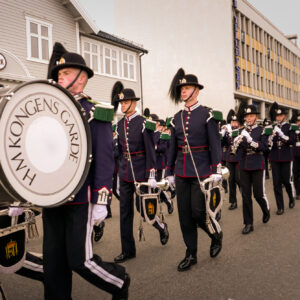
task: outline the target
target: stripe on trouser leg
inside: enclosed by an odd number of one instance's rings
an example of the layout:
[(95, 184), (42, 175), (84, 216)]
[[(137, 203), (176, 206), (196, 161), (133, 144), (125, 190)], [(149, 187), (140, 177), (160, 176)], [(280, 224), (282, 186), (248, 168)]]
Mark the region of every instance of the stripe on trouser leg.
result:
[(93, 256), (92, 241), (92, 235), (93, 227), (91, 223), (92, 215), (92, 211), (93, 205), (89, 201), (88, 213), (88, 217), (86, 234), (85, 249), (86, 250), (85, 257), (86, 261), (84, 262), (84, 266), (90, 271), (99, 277), (103, 280), (116, 286), (120, 288), (122, 288), (124, 281), (121, 279), (113, 275), (108, 272), (103, 268), (93, 261), (91, 260)]
[(87, 260), (84, 264), (86, 268), (87, 268), (93, 273), (105, 281), (110, 283), (120, 288), (121, 289), (124, 283), (125, 282), (121, 279), (111, 274), (101, 267), (96, 263), (91, 260)]
[(266, 204), (269, 211), (270, 209), (269, 202), (266, 195), (265, 190), (265, 172), (266, 172), (264, 169), (263, 174), (263, 184), (262, 182), (263, 186), (263, 198), (266, 202)]
[(43, 273), (43, 265), (41, 265), (34, 263), (30, 261), (25, 260), (23, 266), (24, 267), (27, 269), (34, 271)]
[(295, 199), (296, 192), (295, 194), (295, 191), (293, 176), (293, 170), (292, 172), (293, 168), (293, 160), (290, 164), (290, 182), (292, 190), (292, 194)]

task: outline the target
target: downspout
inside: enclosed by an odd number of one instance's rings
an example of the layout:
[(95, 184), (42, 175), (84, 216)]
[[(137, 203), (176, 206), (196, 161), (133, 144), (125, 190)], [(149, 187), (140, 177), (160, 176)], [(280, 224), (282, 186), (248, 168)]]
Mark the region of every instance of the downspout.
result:
[(141, 57), (146, 53), (142, 52), (143, 53), (139, 54), (140, 71), (140, 83), (141, 99), (141, 114), (143, 114), (143, 93), (142, 78), (142, 68)]
[(77, 20), (75, 23), (76, 40), (77, 53), (80, 54), (80, 37), (79, 28), (79, 24)]

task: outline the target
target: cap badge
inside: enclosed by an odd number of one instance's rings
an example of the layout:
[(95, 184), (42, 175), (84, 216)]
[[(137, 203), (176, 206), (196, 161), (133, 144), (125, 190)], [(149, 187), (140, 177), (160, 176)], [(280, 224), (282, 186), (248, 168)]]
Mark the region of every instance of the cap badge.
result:
[(59, 61), (56, 62), (57, 65), (64, 64), (65, 62), (65, 60), (62, 56)]
[(119, 99), (124, 99), (124, 94), (121, 92), (119, 95)]
[(183, 79), (179, 80), (179, 83), (182, 84), (186, 83), (186, 79), (185, 78), (181, 78)]

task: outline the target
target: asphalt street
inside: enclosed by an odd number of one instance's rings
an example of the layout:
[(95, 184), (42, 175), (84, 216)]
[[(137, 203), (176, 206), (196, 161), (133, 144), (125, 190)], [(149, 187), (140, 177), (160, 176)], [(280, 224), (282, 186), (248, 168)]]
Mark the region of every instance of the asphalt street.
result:
[[(135, 224), (134, 228), (137, 248), (137, 257), (124, 263), (131, 280), (129, 299), (213, 299), (217, 300), (288, 299), (300, 299), (299, 271), (300, 261), (300, 200), (296, 201), (295, 209), (288, 209), (288, 198), (284, 191), (286, 212), (281, 216), (276, 216), (276, 208), (271, 179), (266, 181), (266, 193), (270, 203), (271, 213), (271, 218), (268, 224), (262, 224), (262, 213), (254, 199), (254, 231), (248, 235), (241, 235), (243, 224), (241, 198), (238, 192), (238, 208), (232, 211), (228, 211), (229, 201), (225, 200), (222, 211), (221, 225), (224, 233), (223, 248), (219, 256), (213, 259), (209, 255), (210, 238), (202, 231), (198, 229), (198, 263), (189, 271), (181, 273), (177, 271), (177, 265), (184, 256), (185, 249), (179, 225), (176, 201), (173, 215), (168, 215), (165, 205), (162, 209), (166, 212), (165, 219), (168, 224), (170, 235), (169, 243), (163, 247), (160, 243), (158, 231), (144, 222), (144, 226), (146, 241), (138, 242), (138, 231), (139, 217), (135, 212)], [(43, 287), (41, 283), (14, 274), (8, 275), (0, 274), (0, 281), (8, 299), (15, 300), (27, 300), (43, 299)], [(106, 261), (110, 261), (121, 252), (119, 221), (119, 203), (115, 198), (112, 203), (113, 218), (106, 220), (104, 236), (94, 247), (94, 252), (98, 254)], [(73, 275), (73, 299), (111, 299), (110, 295), (91, 285), (76, 274)], [(42, 236), (41, 219), (38, 223), (40, 239), (28, 241), (27, 250), (37, 252), (42, 252)]]

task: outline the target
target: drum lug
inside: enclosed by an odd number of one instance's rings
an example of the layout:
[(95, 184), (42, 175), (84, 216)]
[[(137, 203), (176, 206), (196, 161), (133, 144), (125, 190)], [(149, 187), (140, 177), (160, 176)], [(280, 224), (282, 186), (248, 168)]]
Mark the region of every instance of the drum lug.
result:
[(51, 84), (57, 84), (55, 83), (57, 82), (52, 79), (50, 79), (46, 80)]
[(74, 197), (75, 199), (75, 195), (71, 195), (67, 200), (67, 201), (71, 201), (69, 202), (73, 201)]
[(90, 164), (92, 161), (92, 154), (89, 155), (89, 160), (88, 160)]

